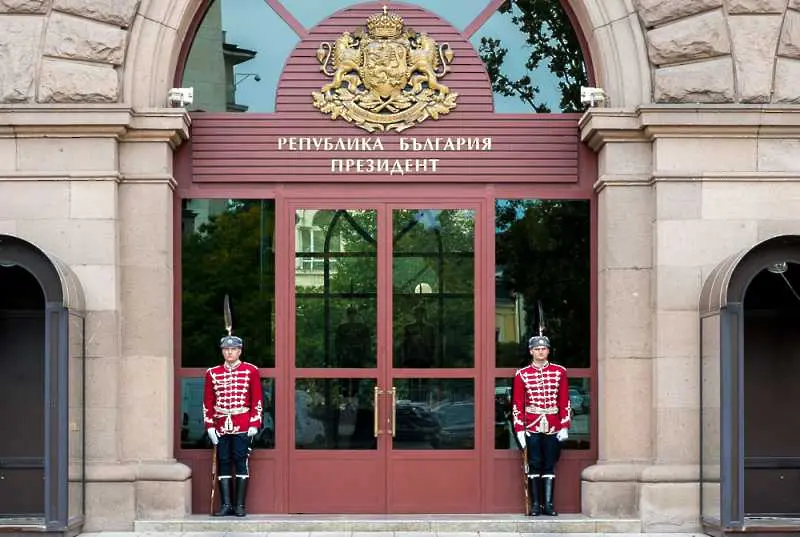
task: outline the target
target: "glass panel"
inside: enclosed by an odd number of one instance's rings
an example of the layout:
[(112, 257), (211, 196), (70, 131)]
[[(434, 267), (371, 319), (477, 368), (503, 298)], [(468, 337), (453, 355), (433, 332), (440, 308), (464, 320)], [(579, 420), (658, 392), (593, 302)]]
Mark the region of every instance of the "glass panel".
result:
[(377, 272), (376, 211), (318, 210), (301, 209), (296, 212), (295, 257), (296, 325), (296, 367), (328, 367), (369, 368), (377, 366), (375, 337), (377, 323), (376, 298)]
[[(562, 443), (562, 449), (589, 449), (591, 445), (591, 422), (590, 405), (591, 399), (590, 378), (568, 378), (570, 403), (573, 413), (568, 439)], [(497, 378), (495, 384), (495, 449), (520, 449), (514, 437), (512, 422), (512, 378)]]
[(475, 216), (472, 210), (404, 210), (393, 211), (393, 291), (394, 367), (407, 368), (467, 368), (474, 366), (474, 238)]
[(184, 199), (182, 203), (183, 214), (182, 229), (182, 367), (210, 367), (222, 362), (219, 340), (224, 334), (223, 304), (225, 293), (230, 296), (233, 321), (233, 333), (244, 339), (242, 359), (259, 367), (275, 367), (274, 316), (275, 293), (274, 264), (274, 230), (275, 208), (273, 200)]
[(701, 319), (701, 487), (701, 515), (705, 520), (721, 522), (721, 496), (720, 481), (721, 465), (720, 460), (721, 442), (721, 394), (720, 390), (721, 374), (720, 368), (721, 358), (721, 340), (720, 315)]
[(580, 44), (567, 14), (557, 0), (536, 0), (530, 1), (512, 0), (503, 3), (499, 10), (474, 34), (471, 41), (485, 63), (495, 94), (495, 111), (499, 113), (554, 112), (578, 112), (584, 110), (580, 100), (580, 87), (588, 85), (587, 73)]
[(529, 363), (531, 358), (527, 348), (527, 339), (538, 332), (537, 302), (541, 301), (545, 319), (545, 333), (551, 340), (550, 360), (568, 368), (590, 368), (590, 299), (590, 213), (588, 200), (565, 201), (557, 200), (496, 200), (495, 286), (496, 290), (496, 363), (498, 367), (521, 367)]
[(394, 449), (473, 449), (475, 444), (475, 422), (474, 379), (395, 379), (396, 396)]
[(85, 413), (84, 392), (85, 370), (84, 327), (84, 318), (74, 314), (69, 314), (69, 367), (68, 454), (68, 518), (72, 519), (84, 515), (85, 459), (85, 426), (84, 417)]
[(300, 379), (296, 380), (295, 399), (295, 448), (301, 449), (377, 450), (377, 440), (374, 429), (375, 420), (374, 391), (376, 380), (372, 379), (342, 378), (344, 379)]
[[(452, 0), (412, 0), (406, 3), (422, 7), (436, 14), (449, 22), (458, 29), (463, 30), (474, 20), (489, 3), (489, 0), (460, 0), (456, 3)], [(352, 5), (360, 3), (367, 0), (282, 0), (282, 4), (307, 28), (313, 27), (334, 13)]]
[[(180, 433), (182, 449), (209, 449), (211, 444), (206, 432), (202, 411), (204, 388), (204, 377), (192, 378), (181, 378), (181, 429)], [(253, 447), (271, 449), (275, 447), (275, 433), (274, 418), (275, 414), (274, 401), (275, 380), (271, 378), (261, 378), (264, 415), (262, 428), (254, 438)]]
[(274, 112), (277, 83), (287, 58), (299, 41), (298, 35), (262, 0), (216, 0), (210, 6), (200, 26), (190, 49), (183, 75), (182, 87), (194, 87), (194, 102), (190, 109), (214, 112)]

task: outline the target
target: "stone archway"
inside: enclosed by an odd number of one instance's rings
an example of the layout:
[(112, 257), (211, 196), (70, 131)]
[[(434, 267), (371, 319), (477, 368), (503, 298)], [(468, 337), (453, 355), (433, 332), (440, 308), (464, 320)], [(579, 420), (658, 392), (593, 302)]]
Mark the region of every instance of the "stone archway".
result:
[(2, 478), (0, 485), (0, 522), (4, 529), (13, 531), (34, 525), (44, 529), (51, 535), (74, 532), (82, 526), (84, 518), (84, 424), (83, 415), (84, 353), (83, 327), (84, 302), (80, 284), (67, 267), (27, 241), (7, 235), (0, 235), (0, 362), (5, 373), (0, 381), (0, 407), (17, 410), (8, 413), (6, 427), (15, 432), (10, 442), (5, 442), (0, 450)]

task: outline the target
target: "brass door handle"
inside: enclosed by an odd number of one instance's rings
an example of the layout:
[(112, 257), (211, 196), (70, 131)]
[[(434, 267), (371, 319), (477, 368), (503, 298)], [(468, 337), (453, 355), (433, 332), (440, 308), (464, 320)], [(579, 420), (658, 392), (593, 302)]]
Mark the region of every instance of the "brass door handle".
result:
[(379, 398), (381, 391), (376, 385), (374, 388), (373, 404), (374, 420), (374, 435), (377, 439), (380, 433), (379, 424)]
[(397, 402), (397, 389), (393, 386), (391, 390), (392, 400), (392, 437), (396, 437), (396, 418), (397, 414), (396, 410)]

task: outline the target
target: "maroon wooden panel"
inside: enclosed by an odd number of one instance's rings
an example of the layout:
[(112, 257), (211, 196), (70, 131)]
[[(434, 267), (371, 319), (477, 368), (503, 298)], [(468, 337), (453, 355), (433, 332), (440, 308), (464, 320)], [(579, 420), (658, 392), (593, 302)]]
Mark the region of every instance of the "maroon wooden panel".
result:
[(389, 465), (388, 500), (392, 513), (481, 513), (481, 495), (479, 461), (479, 457), (460, 458), (448, 456), (427, 459), (423, 458), (398, 457)]
[[(403, 133), (370, 134), (340, 120), (334, 121), (316, 112), (283, 114), (197, 114), (193, 116), (192, 137), (192, 160), (193, 182), (328, 182), (333, 181), (384, 183), (408, 182), (410, 177), (421, 181), (478, 183), (487, 182), (503, 182), (574, 183), (578, 181), (579, 143), (577, 132), (577, 114), (541, 115), (496, 115), (492, 113), (468, 113), (457, 110), (437, 121), (428, 121)], [(291, 138), (312, 138), (318, 143), (364, 139), (370, 151), (289, 150)], [(427, 140), (443, 149), (448, 140), (457, 145), (459, 139), (473, 140), (491, 138), (491, 150), (401, 150), (401, 139), (408, 145), (414, 140), (422, 145)], [(366, 172), (369, 161), (388, 160), (391, 166), (398, 160), (403, 166), (408, 158), (413, 172), (401, 174)], [(334, 159), (342, 159), (344, 167), (350, 158), (351, 168), (331, 168)], [(426, 171), (415, 169), (417, 160), (428, 162)], [(437, 159), (435, 173), (429, 159)], [(363, 173), (358, 172), (358, 161), (362, 166)], [(383, 150), (376, 148), (378, 138)]]
[[(493, 469), (492, 478), (489, 484), (490, 494), (489, 512), (498, 513), (523, 513), (524, 503), (524, 495), (521, 462), (521, 455), (517, 452), (517, 456), (510, 458), (503, 454), (503, 458), (496, 458), (493, 462)], [(590, 459), (590, 453), (584, 454), (578, 451), (568, 451), (564, 450), (556, 468), (555, 498), (554, 502), (557, 512), (564, 514), (581, 512), (581, 496), (580, 477), (582, 470), (594, 463), (595, 459)]]
[(297, 453), (292, 457), (290, 473), (292, 477), (289, 487), (289, 513), (385, 513), (387, 509), (384, 491), (386, 484), (384, 458), (375, 452), (341, 452), (333, 453), (326, 451), (324, 457), (312, 451)]
[[(322, 42), (332, 43), (344, 32), (362, 28), (370, 16), (382, 11), (384, 3), (370, 2), (354, 6), (332, 16), (309, 32), (308, 36), (300, 42), (288, 60), (280, 81), (276, 103), (276, 112), (283, 112), (311, 110), (311, 92), (318, 90), (331, 79), (320, 72), (316, 52)], [(493, 108), (493, 96), (489, 79), (482, 62), (469, 40), (448, 23), (420, 7), (402, 4), (391, 4), (390, 11), (403, 17), (406, 27), (421, 32), (426, 32), (439, 44), (448, 43), (455, 54), (449, 72), (439, 80), (459, 94), (457, 110), (468, 112), (491, 112)]]
[[(279, 511), (278, 498), (282, 490), (277, 481), (277, 466), (275, 460), (261, 458), (257, 455), (252, 457), (249, 462), (251, 480), (248, 487), (247, 508), (249, 513), (271, 513)], [(192, 513), (199, 514), (209, 513), (210, 507), (211, 465), (211, 450), (185, 450), (179, 458), (181, 462), (189, 466), (192, 472)], [(215, 510), (219, 505), (219, 494), (218, 489), (215, 494)]]

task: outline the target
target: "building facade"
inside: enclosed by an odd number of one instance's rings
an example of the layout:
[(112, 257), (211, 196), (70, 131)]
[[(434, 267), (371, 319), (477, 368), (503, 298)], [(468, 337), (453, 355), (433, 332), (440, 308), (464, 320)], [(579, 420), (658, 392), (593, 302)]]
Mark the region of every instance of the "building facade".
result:
[[(246, 338), (244, 357), (260, 366), (268, 413), (254, 450), (251, 513), (413, 512), (492, 513), (521, 511), (519, 456), (507, 433), (504, 406), (522, 343), (541, 323), (554, 341), (554, 358), (569, 368), (575, 426), (558, 467), (560, 511), (639, 521), (645, 532), (754, 530), (768, 517), (779, 525), (799, 515), (800, 459), (796, 457), (791, 381), (799, 368), (792, 323), (797, 317), (800, 96), (800, 3), (796, 0), (570, 0), (534, 3), (557, 38), (566, 20), (580, 54), (572, 84), (602, 87), (606, 100), (584, 110), (563, 103), (564, 87), (527, 93), (520, 74), (503, 73), (497, 33), (483, 31), (500, 18), (530, 30), (532, 12), (514, 2), (474, 1), (447, 8), (435, 2), (346, 3), (311, 13), (290, 1), (247, 1), (245, 17), (234, 20), (222, 0), (17, 0), (0, 4), (0, 209), (0, 362), (13, 373), (0, 379), (0, 399), (19, 424), (44, 423), (0, 450), (0, 526), (53, 532), (131, 530), (135, 522), (207, 512), (210, 454), (196, 421), (199, 378), (217, 360), (224, 293), (232, 296), (235, 332)], [(387, 49), (403, 64), (401, 86), (374, 77), (370, 65), (392, 66)], [(192, 85), (195, 99), (188, 109), (168, 103), (169, 88)], [(400, 35), (384, 13), (421, 32)], [(268, 45), (257, 47), (236, 30), (248, 27)], [(520, 114), (502, 97), (525, 101), (534, 109)], [(340, 494), (343, 481), (364, 494)], [(373, 91), (353, 95), (360, 82)]]

